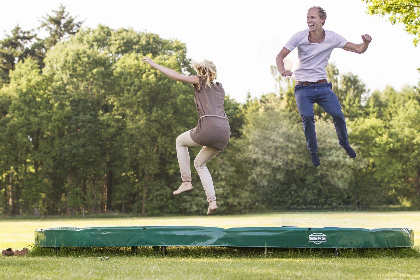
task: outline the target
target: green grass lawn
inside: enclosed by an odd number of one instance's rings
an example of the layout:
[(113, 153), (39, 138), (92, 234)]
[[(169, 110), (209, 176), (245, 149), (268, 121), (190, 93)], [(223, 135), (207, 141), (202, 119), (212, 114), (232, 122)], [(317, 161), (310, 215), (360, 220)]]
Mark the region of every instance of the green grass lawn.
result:
[[(252, 215), (225, 216), (147, 217), (128, 218), (28, 219), (0, 219), (0, 248), (5, 249), (10, 247), (14, 249), (31, 248), (30, 254), (22, 257), (0, 257), (0, 279), (248, 279), (272, 279), (295, 278), (318, 279), (420, 279), (420, 212), (303, 212), (299, 213), (276, 213)], [(135, 255), (130, 249), (63, 249), (56, 255), (53, 250), (41, 248), (33, 248), (35, 230), (39, 228), (64, 227), (122, 226), (155, 226), (213, 226), (225, 228), (238, 227), (270, 227), (275, 226), (326, 227), (331, 226), (359, 228), (412, 228), (415, 233), (415, 247), (411, 249), (398, 249), (342, 250), (337, 258), (332, 250), (323, 250), (247, 249), (196, 247), (170, 247), (164, 255), (161, 251), (141, 247)], [(104, 261), (99, 257), (106, 257), (110, 258)]]

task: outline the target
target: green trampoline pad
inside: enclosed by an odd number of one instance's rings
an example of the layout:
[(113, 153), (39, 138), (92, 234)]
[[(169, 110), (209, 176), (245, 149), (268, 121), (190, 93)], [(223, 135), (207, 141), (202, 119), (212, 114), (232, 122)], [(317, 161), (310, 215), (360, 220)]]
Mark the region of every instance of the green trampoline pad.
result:
[(131, 247), (154, 246), (205, 246), (238, 247), (299, 248), (385, 248), (408, 247), (414, 246), (414, 233), (412, 229), (406, 228), (383, 228), (375, 229), (330, 227), (318, 228), (284, 227), (241, 227), (224, 229), (216, 227), (178, 226), (133, 226), (129, 227), (88, 227), (84, 228), (66, 227), (39, 229), (35, 230), (35, 246), (40, 247)]

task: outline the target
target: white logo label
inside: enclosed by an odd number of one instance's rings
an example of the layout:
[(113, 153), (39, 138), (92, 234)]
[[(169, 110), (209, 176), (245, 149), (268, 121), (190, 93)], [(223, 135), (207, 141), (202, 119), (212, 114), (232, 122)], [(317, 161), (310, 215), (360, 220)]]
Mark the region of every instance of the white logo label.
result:
[(409, 236), (407, 237), (411, 237), (411, 233), (412, 229), (410, 228), (403, 228), (404, 232)]
[(310, 235), (309, 236), (309, 242), (313, 242), (313, 243), (317, 244), (317, 245), (327, 241), (326, 239), (326, 235), (322, 233), (314, 233)]

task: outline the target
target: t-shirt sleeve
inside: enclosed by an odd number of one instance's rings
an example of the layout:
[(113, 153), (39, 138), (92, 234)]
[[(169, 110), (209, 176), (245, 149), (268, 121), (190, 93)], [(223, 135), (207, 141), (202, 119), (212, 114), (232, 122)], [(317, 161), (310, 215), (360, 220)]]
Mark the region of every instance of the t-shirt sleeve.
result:
[(292, 51), (298, 46), (299, 40), (299, 34), (301, 33), (297, 33), (291, 37), (289, 41), (288, 41), (284, 47), (290, 51)]
[(344, 46), (348, 41), (342, 36), (336, 33), (333, 33), (333, 34), (335, 41), (335, 48), (340, 48), (344, 47)]

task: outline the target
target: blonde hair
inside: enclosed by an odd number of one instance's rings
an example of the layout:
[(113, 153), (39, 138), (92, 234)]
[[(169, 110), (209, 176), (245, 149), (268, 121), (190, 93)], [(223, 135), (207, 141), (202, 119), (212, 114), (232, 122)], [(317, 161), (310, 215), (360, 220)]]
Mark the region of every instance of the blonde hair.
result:
[(194, 61), (191, 62), (191, 66), (195, 69), (198, 75), (206, 77), (205, 87), (210, 87), (213, 82), (217, 77), (217, 70), (215, 65), (212, 61), (204, 60), (202, 62), (198, 62)]
[(325, 10), (319, 6), (314, 6), (312, 7), (308, 10), (308, 11), (312, 9), (316, 9), (318, 10), (318, 14), (321, 20), (322, 18), (324, 21), (322, 25), (324, 25), (327, 18), (327, 15)]

